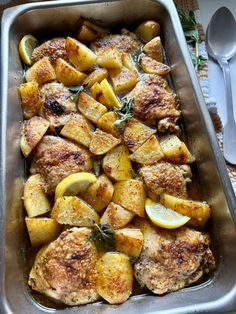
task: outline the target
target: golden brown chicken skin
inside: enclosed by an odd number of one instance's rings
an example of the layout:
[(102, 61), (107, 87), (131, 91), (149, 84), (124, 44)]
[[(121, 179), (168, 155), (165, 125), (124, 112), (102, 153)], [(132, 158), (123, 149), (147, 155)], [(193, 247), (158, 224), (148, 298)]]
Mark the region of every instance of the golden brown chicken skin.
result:
[(155, 194), (160, 194), (165, 193), (181, 197), (187, 197), (186, 183), (190, 181), (191, 173), (190, 167), (186, 165), (184, 167), (189, 169), (189, 173), (187, 179), (185, 176), (185, 170), (180, 167), (182, 166), (177, 166), (167, 162), (163, 161), (153, 165), (145, 166), (140, 169), (140, 173), (148, 189)]
[(96, 290), (96, 282), (97, 274), (96, 269), (97, 255), (97, 251), (92, 241), (89, 240), (91, 230), (87, 228), (78, 228), (76, 227), (65, 231), (55, 241), (50, 243), (46, 248), (41, 250), (37, 256), (33, 267), (30, 274), (28, 282), (31, 288), (63, 302), (64, 304), (73, 305), (85, 304), (93, 302), (100, 298)]
[(51, 82), (43, 85), (40, 91), (40, 95), (42, 103), (42, 107), (40, 111), (40, 115), (44, 117), (49, 121), (51, 130), (55, 130), (65, 125), (71, 118), (70, 114), (77, 111), (76, 104), (69, 97), (73, 94), (63, 84), (55, 82)]
[(209, 247), (209, 236), (207, 235), (189, 228), (183, 227), (173, 230), (168, 230), (156, 227), (145, 221), (144, 228), (141, 227), (144, 237), (144, 245), (139, 259), (135, 264), (134, 268), (135, 272), (135, 277), (141, 286), (145, 286), (155, 294), (163, 294), (169, 292), (178, 290), (195, 282), (202, 277), (203, 273), (208, 273), (215, 269), (215, 261), (212, 252)]
[(93, 166), (91, 158), (91, 155), (86, 148), (59, 137), (47, 135), (42, 140), (35, 150), (30, 170), (31, 173), (40, 173), (45, 180), (48, 194), (52, 194), (54, 191), (58, 183), (67, 176), (74, 173), (83, 171), (86, 172), (90, 172)]
[(109, 35), (102, 37), (97, 39), (93, 42), (92, 47), (95, 51), (100, 51), (109, 48), (115, 48), (122, 52), (130, 53), (135, 52), (142, 46), (142, 43), (135, 34), (125, 29), (122, 29), (121, 34)]
[(67, 53), (65, 47), (65, 40), (67, 39), (63, 38), (59, 37), (60, 38), (54, 38), (45, 42), (39, 46), (34, 49), (31, 57), (33, 62), (36, 62), (46, 56), (50, 57), (50, 61), (54, 64), (57, 58), (62, 58), (66, 60), (68, 59), (67, 57)]

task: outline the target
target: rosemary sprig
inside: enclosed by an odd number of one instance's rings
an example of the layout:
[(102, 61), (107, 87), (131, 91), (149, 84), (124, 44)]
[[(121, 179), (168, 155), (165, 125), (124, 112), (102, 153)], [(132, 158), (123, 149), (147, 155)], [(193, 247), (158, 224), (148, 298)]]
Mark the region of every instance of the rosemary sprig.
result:
[(94, 243), (98, 251), (106, 252), (114, 250), (116, 245), (115, 240), (114, 231), (110, 225), (108, 224), (94, 224), (94, 226), (89, 238), (90, 241), (91, 239)]
[(70, 86), (69, 89), (70, 91), (74, 93), (74, 94), (70, 96), (70, 99), (75, 102), (77, 102), (80, 92), (83, 91), (84, 87), (80, 85), (73, 85), (75, 86)]
[(186, 11), (179, 9), (178, 8), (178, 12), (183, 29), (187, 43), (192, 47), (195, 51), (190, 50), (192, 61), (194, 65), (196, 71), (197, 71), (199, 67), (207, 62), (207, 59), (203, 57), (203, 56), (199, 54), (199, 49), (200, 37), (198, 31), (197, 24), (194, 13), (193, 11)]
[(132, 109), (133, 99), (126, 97), (124, 97), (122, 101), (122, 107), (119, 112), (118, 110), (117, 113), (119, 117), (120, 118), (116, 120), (114, 124), (119, 127), (120, 126), (125, 122), (132, 118)]

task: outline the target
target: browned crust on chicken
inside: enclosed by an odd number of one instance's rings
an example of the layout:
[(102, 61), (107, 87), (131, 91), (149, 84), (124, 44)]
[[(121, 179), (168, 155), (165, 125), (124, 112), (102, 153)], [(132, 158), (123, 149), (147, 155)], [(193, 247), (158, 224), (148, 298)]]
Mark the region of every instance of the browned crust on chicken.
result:
[(186, 183), (188, 180), (184, 178), (183, 172), (179, 166), (173, 165), (167, 162), (160, 162), (149, 166), (145, 166), (140, 169), (140, 173), (143, 178), (146, 185), (148, 189), (152, 192), (156, 194), (160, 194), (165, 193), (181, 197), (187, 197)]
[(215, 263), (213, 255), (209, 247), (209, 236), (200, 232), (184, 227), (173, 230), (167, 230), (159, 228), (155, 228), (150, 226), (144, 232), (144, 246), (140, 258), (134, 267), (135, 271), (135, 276), (138, 282), (156, 294), (163, 294), (169, 292), (178, 290), (195, 282), (201, 278), (204, 273), (208, 273), (215, 269)]
[(127, 31), (129, 30), (122, 29), (122, 34), (110, 35), (99, 38), (94, 41), (92, 46), (96, 51), (100, 51), (109, 48), (115, 48), (122, 52), (130, 53), (135, 52), (142, 46), (142, 43), (134, 33)]
[(67, 123), (71, 117), (70, 113), (77, 112), (76, 105), (69, 97), (73, 94), (63, 84), (55, 82), (44, 84), (40, 91), (40, 95), (43, 105), (40, 114), (48, 120), (50, 124), (50, 128), (53, 130), (60, 128), (65, 125), (66, 121)]
[(34, 266), (34, 273), (30, 275), (29, 284), (34, 290), (37, 290), (62, 301), (67, 304), (71, 305), (86, 304), (98, 300), (99, 296), (96, 291), (96, 283), (97, 273), (96, 268), (97, 256), (97, 252), (93, 242), (89, 241), (90, 229), (86, 228), (73, 228), (63, 232), (58, 239), (50, 243), (46, 249), (36, 260)]
[(65, 47), (65, 38), (54, 38), (52, 39), (47, 41), (42, 44), (34, 49), (34, 50), (31, 57), (33, 62), (36, 62), (46, 56), (50, 57), (50, 61), (54, 64), (57, 59), (58, 58), (62, 58), (68, 61), (67, 54)]
[(52, 194), (54, 191), (57, 184), (63, 179), (67, 176), (74, 173), (83, 171), (87, 172), (91, 171), (93, 166), (92, 163), (91, 156), (87, 149), (79, 145), (66, 140), (59, 137), (51, 136), (45, 136), (35, 150), (33, 158), (33, 162), (30, 169), (30, 173), (40, 173), (45, 180), (46, 181), (48, 194)]

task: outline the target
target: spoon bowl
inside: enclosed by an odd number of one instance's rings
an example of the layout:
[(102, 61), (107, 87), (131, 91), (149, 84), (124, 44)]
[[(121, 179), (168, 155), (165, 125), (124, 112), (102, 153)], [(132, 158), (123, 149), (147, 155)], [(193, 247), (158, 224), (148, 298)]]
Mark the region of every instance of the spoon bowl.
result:
[(228, 62), (236, 53), (236, 22), (231, 12), (225, 7), (221, 7), (213, 15), (207, 28), (206, 39), (206, 46), (208, 54), (214, 59), (218, 62), (222, 69), (225, 83), (226, 95), (227, 121), (224, 127), (223, 136), (223, 151), (225, 159), (230, 163), (236, 165), (236, 123), (234, 118), (232, 94), (230, 72), (230, 67)]

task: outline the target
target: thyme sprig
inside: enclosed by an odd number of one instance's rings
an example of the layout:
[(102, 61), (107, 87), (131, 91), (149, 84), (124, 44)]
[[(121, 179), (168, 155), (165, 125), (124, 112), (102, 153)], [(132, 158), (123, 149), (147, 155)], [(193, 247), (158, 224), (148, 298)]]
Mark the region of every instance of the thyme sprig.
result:
[(84, 90), (84, 87), (80, 85), (72, 85), (74, 86), (70, 86), (69, 89), (72, 93), (73, 91), (73, 93), (70, 97), (71, 100), (75, 102), (77, 102), (80, 92)]
[(114, 231), (110, 225), (108, 224), (94, 224), (93, 229), (90, 235), (89, 240), (92, 240), (94, 243), (98, 251), (106, 252), (114, 250), (116, 246), (115, 240)]
[(197, 71), (199, 67), (207, 62), (207, 59), (202, 56), (199, 52), (199, 48), (200, 38), (194, 13), (193, 11), (185, 11), (181, 9), (178, 9), (178, 12), (183, 29), (187, 43), (195, 50), (190, 50), (192, 61), (194, 65), (196, 71)]
[(120, 118), (116, 120), (114, 124), (116, 125), (114, 126), (120, 126), (125, 122), (132, 118), (133, 114), (132, 115), (133, 108), (132, 110), (133, 99), (126, 97), (124, 97), (122, 101), (122, 107), (119, 111), (115, 112), (117, 113), (119, 117)]

